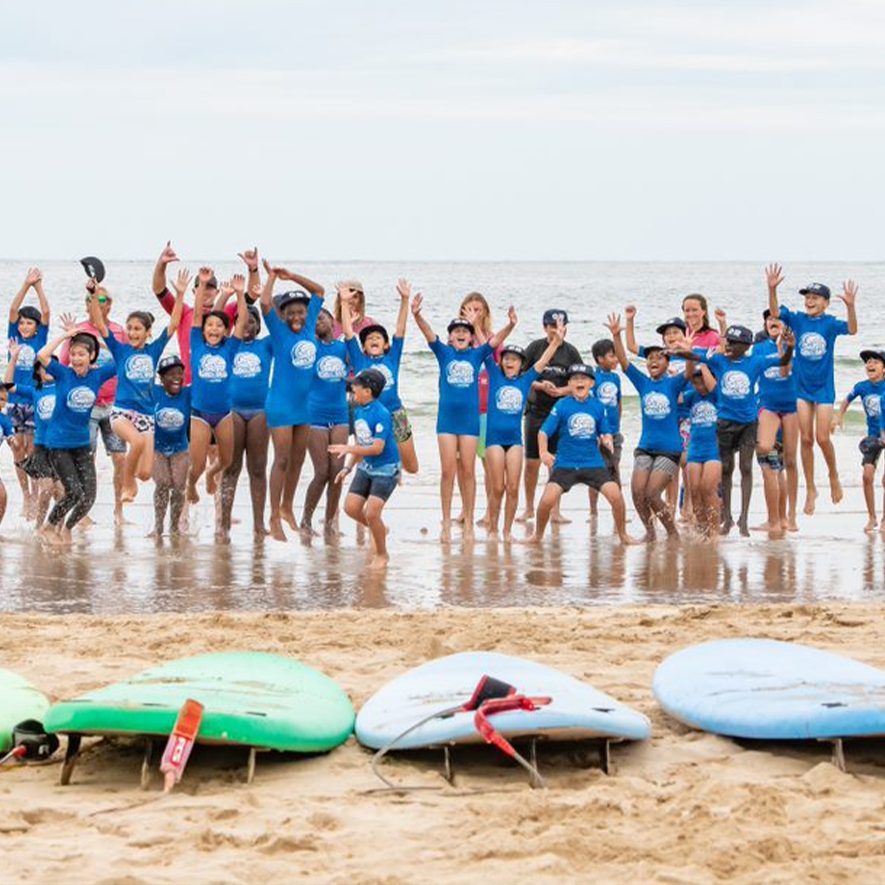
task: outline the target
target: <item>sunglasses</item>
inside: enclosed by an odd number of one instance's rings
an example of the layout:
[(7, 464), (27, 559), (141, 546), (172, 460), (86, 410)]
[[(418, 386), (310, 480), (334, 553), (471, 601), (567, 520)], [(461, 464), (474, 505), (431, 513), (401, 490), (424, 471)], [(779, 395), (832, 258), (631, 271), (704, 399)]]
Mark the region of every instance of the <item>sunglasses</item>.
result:
[(106, 296), (101, 295), (96, 297), (96, 299), (99, 304), (103, 304), (107, 303), (110, 299)]

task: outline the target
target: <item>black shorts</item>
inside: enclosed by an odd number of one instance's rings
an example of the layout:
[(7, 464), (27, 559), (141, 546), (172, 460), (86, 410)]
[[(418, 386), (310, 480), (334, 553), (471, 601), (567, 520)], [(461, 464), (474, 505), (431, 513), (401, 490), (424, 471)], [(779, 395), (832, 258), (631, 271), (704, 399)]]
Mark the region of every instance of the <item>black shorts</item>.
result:
[(872, 465), (874, 468), (877, 464), (882, 451), (883, 445), (879, 438), (872, 436), (866, 436), (859, 442), (858, 447), (862, 455), (862, 466)]
[[(538, 434), (547, 416), (542, 417), (528, 411), (524, 418), (524, 442), (525, 456), (527, 459), (538, 460), (540, 457), (538, 442)], [(551, 454), (555, 454), (557, 450), (557, 434), (548, 439), (548, 450)]]
[(624, 439), (621, 433), (613, 434), (613, 450), (610, 451), (607, 447), (600, 445), (600, 451), (603, 459), (606, 465), (610, 470), (614, 479), (620, 484), (620, 465)]
[(347, 493), (364, 498), (375, 497), (386, 502), (399, 484), (400, 472), (390, 475), (371, 475), (366, 470), (357, 468)]
[(743, 423), (719, 419), (717, 423), (717, 433), (720, 456), (748, 450), (754, 452), (756, 445), (757, 422)]
[(548, 482), (555, 483), (561, 487), (564, 493), (569, 491), (575, 484), (583, 484), (598, 491), (607, 483), (615, 482), (614, 476), (608, 467), (600, 468), (574, 468), (554, 467)]

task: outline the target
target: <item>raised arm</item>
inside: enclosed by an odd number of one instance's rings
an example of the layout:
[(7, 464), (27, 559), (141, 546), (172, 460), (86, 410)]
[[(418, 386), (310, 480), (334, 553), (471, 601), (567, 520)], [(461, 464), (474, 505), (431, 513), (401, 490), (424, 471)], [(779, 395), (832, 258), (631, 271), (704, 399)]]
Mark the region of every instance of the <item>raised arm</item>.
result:
[(248, 311), (245, 293), (246, 287), (246, 278), (241, 274), (235, 274), (232, 278), (231, 282), (237, 297), (237, 313), (236, 320), (232, 334), (234, 338), (242, 339), (245, 331)]
[(18, 357), (21, 350), (21, 346), (16, 339), (9, 339), (8, 346), (9, 357), (4, 378), (4, 385), (12, 385), (13, 381)]
[(512, 332), (518, 323), (518, 317), (514, 306), (510, 305), (508, 309), (508, 323), (500, 330), (492, 335), (488, 342), (493, 351), (500, 347), (506, 339)]
[(163, 296), (167, 292), (166, 269), (169, 264), (179, 260), (174, 250), (171, 246), (171, 241), (168, 241), (157, 260), (153, 273), (152, 282), (152, 288), (155, 295), (159, 298)]
[(207, 294), (206, 289), (206, 285), (213, 275), (213, 270), (208, 267), (203, 267), (199, 269), (198, 282), (194, 298), (194, 309), (192, 319), (192, 328), (202, 328), (203, 308)]
[(260, 298), (260, 305), (263, 315), (269, 315), (273, 310), (273, 290), (276, 279), (276, 271), (265, 259), (264, 265), (267, 276)]
[(849, 334), (856, 335), (858, 328), (856, 312), (856, 299), (858, 287), (855, 281), (849, 279), (843, 285), (843, 292), (839, 297), (846, 306), (848, 329)]
[(727, 316), (725, 311), (721, 308), (717, 308), (714, 313), (719, 329), (720, 339), (724, 340), (727, 329)]
[(422, 313), (423, 301), (423, 296), (418, 292), (411, 301), (411, 311), (417, 326), (424, 336), (428, 344), (432, 344), (437, 338), (436, 334), (433, 330), (428, 321), (424, 318)]
[(63, 322), (65, 326), (64, 333), (49, 341), (37, 353), (36, 358), (44, 367), (49, 365), (53, 354), (58, 347), (65, 341), (77, 334), (78, 329), (75, 323), (67, 320), (63, 316)]
[(324, 299), (325, 292), (324, 288), (318, 283), (304, 276), (282, 267), (275, 267), (273, 269), (278, 279), (291, 281), (311, 294)]
[(769, 302), (769, 310), (772, 317), (779, 318), (779, 306), (777, 292), (777, 288), (783, 281), (782, 267), (775, 263), (766, 267), (766, 278), (768, 290)]
[(621, 336), (621, 320), (620, 315), (610, 314), (606, 325), (612, 336), (615, 354), (621, 367), (622, 371), (626, 371), (629, 365), (629, 361), (624, 346)]
[(246, 265), (248, 273), (248, 279), (246, 289), (246, 297), (247, 303), (255, 303), (250, 298), (250, 294), (255, 290), (256, 286), (260, 286), (259, 263), (259, 258), (257, 245), (251, 250), (245, 250), (237, 255)]
[(183, 311), (184, 297), (191, 280), (191, 276), (186, 268), (181, 268), (178, 273), (173, 285), (176, 293), (175, 303), (170, 318), (167, 333), (170, 338), (174, 337), (180, 325)]
[(29, 289), (41, 278), (40, 271), (36, 268), (30, 268), (21, 287), (15, 296), (10, 306), (9, 317), (9, 323), (15, 323), (18, 319), (18, 313)]
[(402, 278), (398, 280), (397, 289), (400, 299), (400, 303), (393, 337), (404, 338), (407, 324), (411, 294), (411, 285), (408, 280)]
[(634, 305), (627, 305), (624, 312), (626, 323), (626, 342), (628, 351), (638, 356), (639, 352), (639, 347), (635, 337), (635, 317), (637, 310)]
[(95, 293), (96, 284), (95, 281), (90, 279), (86, 283), (88, 292), (86, 300), (89, 319), (96, 328), (101, 338), (106, 338), (110, 334), (104, 317), (99, 306)]
[(345, 340), (349, 341), (354, 338), (351, 305), (352, 295), (346, 287), (338, 286), (337, 293), (341, 310), (341, 325)]
[(545, 369), (563, 342), (565, 335), (565, 326), (560, 318), (556, 324), (555, 333), (542, 354), (533, 367), (536, 372), (540, 375)]
[(42, 272), (37, 270), (38, 277), (33, 284), (40, 308), (41, 314), (41, 324), (47, 326), (49, 325), (51, 317), (51, 312), (49, 303), (43, 287), (43, 281)]

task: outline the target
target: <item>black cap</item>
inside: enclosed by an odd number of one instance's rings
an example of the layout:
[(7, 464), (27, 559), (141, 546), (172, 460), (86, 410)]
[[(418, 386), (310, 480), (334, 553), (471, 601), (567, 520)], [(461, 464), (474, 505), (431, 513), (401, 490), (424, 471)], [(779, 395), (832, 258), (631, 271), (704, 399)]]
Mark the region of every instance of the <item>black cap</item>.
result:
[(811, 283), (811, 284), (799, 290), (799, 294), (803, 295), (810, 294), (818, 295), (824, 297), (828, 302), (831, 298), (831, 293), (829, 287), (823, 284), (817, 283)]
[(385, 377), (379, 370), (372, 368), (368, 368), (363, 370), (353, 378), (351, 384), (362, 386), (370, 390), (374, 399), (380, 397), (384, 390), (386, 385), (386, 381)]
[(99, 258), (92, 256), (81, 258), (80, 262), (88, 277), (97, 283), (101, 283), (105, 277), (105, 269), (103, 263)]
[(880, 351), (869, 349), (860, 351), (860, 359), (865, 362), (869, 359), (877, 359), (885, 364), (885, 351)]
[(646, 357), (653, 352), (659, 352), (669, 360), (670, 355), (667, 351), (663, 345), (653, 344), (644, 347)]
[(520, 357), (524, 361), (526, 357), (525, 350), (521, 346), (514, 344), (507, 344), (500, 350), (500, 356), (502, 357), (508, 353), (516, 355)]
[(569, 321), (568, 315), (566, 311), (561, 309), (549, 309), (544, 312), (542, 319), (542, 324), (545, 326), (555, 326), (560, 319), (563, 325), (567, 325)]
[(678, 317), (672, 317), (657, 327), (656, 330), (657, 334), (662, 334), (669, 328), (673, 327), (677, 328), (684, 333), (687, 331), (687, 326), (684, 320)]
[(36, 322), (39, 324), (42, 320), (42, 314), (39, 309), (38, 309), (32, 305), (25, 305), (18, 310), (18, 319), (26, 318)]
[(590, 366), (582, 363), (576, 363), (569, 366), (567, 371), (569, 379), (575, 376), (582, 375), (594, 380), (595, 376), (594, 369)]
[(751, 330), (746, 327), (739, 325), (730, 325), (726, 331), (725, 336), (726, 341), (736, 343), (740, 343), (750, 345), (753, 343), (753, 334)]
[(283, 310), (289, 303), (300, 302), (306, 304), (310, 303), (310, 295), (306, 291), (299, 289), (287, 291), (274, 296), (273, 301), (274, 307), (278, 310)]
[(447, 325), (447, 330), (450, 334), (455, 328), (463, 328), (467, 330), (473, 335), (475, 331), (473, 324), (467, 320), (462, 318), (455, 318)]
[(254, 305), (247, 305), (247, 313), (254, 317), (260, 329), (261, 325), (261, 313), (259, 309)]
[(362, 345), (365, 345), (366, 338), (371, 334), (376, 333), (380, 334), (384, 338), (385, 343), (389, 343), (389, 336), (385, 327), (380, 324), (370, 324), (361, 329), (358, 335), (360, 341)]
[(161, 359), (158, 364), (157, 373), (161, 375), (174, 368), (178, 367), (184, 369), (185, 367), (184, 363), (178, 355), (171, 355)]

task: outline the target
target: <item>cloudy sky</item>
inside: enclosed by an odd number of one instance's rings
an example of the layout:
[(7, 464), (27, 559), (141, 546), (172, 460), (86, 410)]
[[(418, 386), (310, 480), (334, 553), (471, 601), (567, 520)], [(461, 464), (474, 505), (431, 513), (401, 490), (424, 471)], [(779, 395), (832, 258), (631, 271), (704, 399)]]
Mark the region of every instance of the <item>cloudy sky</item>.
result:
[(563, 0), (371, 0), (174, 0), (4, 5), (0, 69), (2, 143), (0, 257), (70, 257), (89, 252), (120, 258), (150, 257), (167, 237), (189, 254), (224, 256), (255, 240), (267, 254), (308, 259), (880, 259), (885, 215), (885, 4), (877, 0), (822, 2)]

